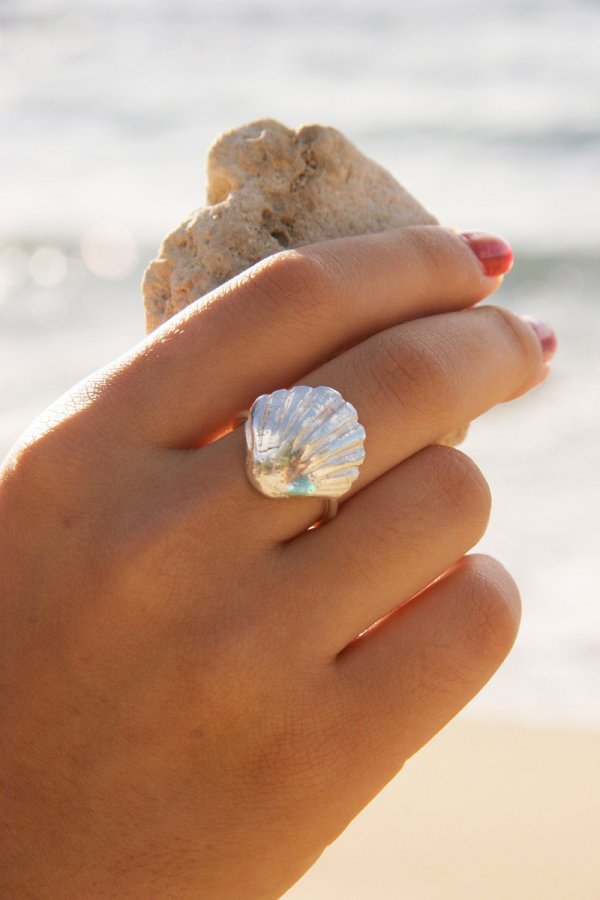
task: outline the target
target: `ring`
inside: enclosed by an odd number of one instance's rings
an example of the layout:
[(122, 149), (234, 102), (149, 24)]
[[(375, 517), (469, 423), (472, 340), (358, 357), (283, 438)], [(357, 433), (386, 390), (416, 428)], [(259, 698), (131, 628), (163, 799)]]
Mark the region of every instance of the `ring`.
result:
[(337, 499), (346, 493), (359, 474), (359, 467), (365, 459), (364, 443), (365, 429), (359, 424), (357, 410), (332, 387), (295, 386), (259, 396), (247, 413), (241, 413), (239, 419), (246, 418), (245, 431), (247, 448), (246, 463), (247, 476), (254, 488), (267, 497), (281, 499), (296, 496), (316, 496), (326, 498), (326, 508), (319, 522), (328, 521), (337, 513)]

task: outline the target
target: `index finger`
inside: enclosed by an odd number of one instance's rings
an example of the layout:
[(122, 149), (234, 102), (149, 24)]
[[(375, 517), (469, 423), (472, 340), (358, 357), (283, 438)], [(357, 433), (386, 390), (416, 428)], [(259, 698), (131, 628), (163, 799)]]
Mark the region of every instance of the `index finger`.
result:
[(135, 422), (149, 442), (169, 446), (196, 446), (214, 437), (259, 395), (290, 384), (337, 353), (379, 331), (411, 319), (471, 306), (494, 291), (511, 264), (511, 248), (500, 238), (476, 233), (460, 234), (437, 226), (416, 226), (368, 235), (334, 240), (276, 254), (191, 305), (160, 328), (126, 369), (135, 402), (129, 422)]

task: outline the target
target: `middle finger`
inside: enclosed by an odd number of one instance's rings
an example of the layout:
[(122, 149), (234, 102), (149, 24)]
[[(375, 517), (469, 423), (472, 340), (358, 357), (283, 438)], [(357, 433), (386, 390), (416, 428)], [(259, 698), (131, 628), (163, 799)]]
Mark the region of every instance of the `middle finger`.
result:
[[(518, 316), (496, 307), (483, 307), (416, 320), (381, 332), (325, 364), (301, 380), (309, 386), (327, 385), (336, 389), (357, 409), (359, 420), (366, 430), (365, 457), (359, 476), (342, 502), (424, 447), (437, 442), (444, 435), (466, 423), (498, 403), (520, 395), (542, 380), (549, 369), (543, 360), (541, 344), (532, 328)], [(247, 515), (254, 509), (261, 540), (287, 541), (303, 531), (322, 514), (323, 499), (307, 497), (278, 501), (264, 497), (249, 484), (244, 469), (245, 446), (244, 431), (240, 427), (226, 437), (200, 450), (203, 470), (211, 477), (226, 481), (228, 496), (238, 498)]]

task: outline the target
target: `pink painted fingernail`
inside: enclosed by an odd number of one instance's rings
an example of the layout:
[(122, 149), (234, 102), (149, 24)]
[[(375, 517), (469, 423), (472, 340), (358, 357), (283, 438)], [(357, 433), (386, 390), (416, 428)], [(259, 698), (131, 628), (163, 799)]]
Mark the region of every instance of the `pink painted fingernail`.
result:
[(484, 232), (477, 231), (461, 232), (460, 237), (465, 241), (482, 264), (485, 275), (490, 276), (498, 276), (506, 274), (511, 268), (513, 260), (513, 252), (511, 246), (501, 237)]
[(531, 316), (527, 315), (520, 316), (532, 329), (536, 334), (541, 344), (544, 362), (548, 362), (554, 355), (557, 349), (558, 343), (556, 334), (550, 326)]

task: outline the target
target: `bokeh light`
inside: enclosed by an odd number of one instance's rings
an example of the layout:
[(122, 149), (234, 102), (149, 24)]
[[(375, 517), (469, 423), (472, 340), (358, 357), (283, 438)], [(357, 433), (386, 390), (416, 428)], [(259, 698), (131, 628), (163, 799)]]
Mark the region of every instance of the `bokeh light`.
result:
[(35, 251), (29, 262), (29, 270), (35, 283), (41, 287), (48, 288), (52, 288), (61, 284), (65, 278), (68, 268), (67, 260), (65, 255), (59, 248), (50, 246), (42, 246)]
[(15, 245), (7, 245), (0, 248), (0, 304), (7, 300), (10, 294), (13, 290), (22, 286), (28, 280), (28, 265), (29, 257), (25, 250)]
[(131, 231), (120, 223), (115, 221), (105, 220), (96, 223), (86, 230), (81, 240), (80, 250), (83, 261), (91, 272), (101, 278), (118, 280), (127, 276), (136, 264), (138, 260), (138, 252), (136, 242)]

